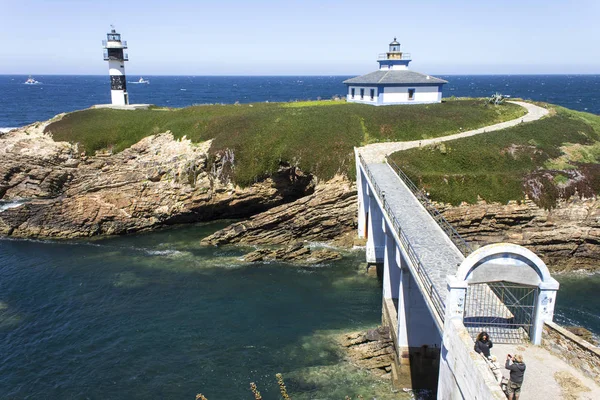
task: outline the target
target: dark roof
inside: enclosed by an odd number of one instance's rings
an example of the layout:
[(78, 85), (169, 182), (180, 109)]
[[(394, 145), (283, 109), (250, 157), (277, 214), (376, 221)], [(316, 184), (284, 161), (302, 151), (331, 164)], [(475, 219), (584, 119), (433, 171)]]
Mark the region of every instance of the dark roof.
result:
[(352, 78), (344, 81), (343, 84), (444, 84), (448, 81), (409, 70), (380, 70), (368, 74)]
[(394, 41), (390, 43), (390, 46), (395, 45), (399, 45), (401, 44), (397, 41), (396, 37), (394, 37)]

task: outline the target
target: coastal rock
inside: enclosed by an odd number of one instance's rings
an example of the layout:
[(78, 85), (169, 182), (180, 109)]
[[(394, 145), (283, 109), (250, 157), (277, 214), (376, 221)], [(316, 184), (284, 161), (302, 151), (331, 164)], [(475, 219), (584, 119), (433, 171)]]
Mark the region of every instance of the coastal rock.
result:
[(566, 201), (561, 199), (555, 209), (547, 210), (539, 207), (529, 200), (518, 203), (513, 201), (506, 204), (480, 202), (470, 205), (451, 206), (442, 204), (436, 204), (446, 218), (466, 240), (478, 247), (493, 243), (509, 242), (525, 246), (540, 256), (552, 271), (568, 271), (580, 269), (595, 270), (600, 266), (600, 203), (597, 198), (583, 199), (575, 196)]
[(594, 337), (592, 332), (585, 328), (580, 326), (566, 326), (565, 329), (578, 336), (582, 338), (582, 339), (595, 346), (599, 345), (598, 344)]
[(394, 351), (393, 342), (388, 327), (379, 327), (375, 329), (365, 332), (358, 332), (342, 335), (339, 340), (340, 344), (345, 348), (348, 359), (354, 364), (361, 368), (367, 369), (381, 377), (389, 377), (389, 372), (394, 359)]
[(26, 199), (22, 205), (0, 211), (0, 234), (21, 237), (49, 237), (68, 238), (129, 233), (172, 224), (230, 218), (245, 217), (314, 192), (313, 178), (294, 168), (283, 166), (277, 175), (246, 188), (236, 187), (221, 174), (227, 159), (226, 155), (217, 155), (215, 162), (208, 166), (208, 152), (212, 142), (193, 144), (187, 139), (175, 140), (169, 132), (147, 137), (128, 149), (116, 154), (105, 153), (87, 157), (80, 156), (76, 145), (52, 141), (52, 137), (42, 132), (47, 123), (34, 125), (5, 134), (0, 139), (0, 201), (9, 202)]
[(339, 238), (351, 232), (353, 235), (357, 225), (357, 194), (355, 185), (344, 177), (338, 176), (329, 181), (318, 185), (313, 194), (306, 196), (288, 204), (276, 207), (254, 216), (247, 220), (233, 224), (203, 239), (202, 243), (208, 245), (219, 245), (237, 243), (260, 245), (283, 245), (297, 240), (312, 241), (327, 241)]

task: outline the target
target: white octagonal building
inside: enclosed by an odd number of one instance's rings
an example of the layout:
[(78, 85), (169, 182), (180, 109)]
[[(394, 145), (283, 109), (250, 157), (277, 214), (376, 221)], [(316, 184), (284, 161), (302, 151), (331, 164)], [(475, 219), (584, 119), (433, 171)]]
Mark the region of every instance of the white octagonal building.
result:
[(372, 105), (415, 104), (440, 103), (442, 99), (442, 88), (447, 81), (407, 69), (411, 60), (410, 53), (401, 53), (399, 44), (395, 37), (387, 53), (380, 54), (378, 58), (379, 70), (344, 81), (348, 88), (347, 101)]

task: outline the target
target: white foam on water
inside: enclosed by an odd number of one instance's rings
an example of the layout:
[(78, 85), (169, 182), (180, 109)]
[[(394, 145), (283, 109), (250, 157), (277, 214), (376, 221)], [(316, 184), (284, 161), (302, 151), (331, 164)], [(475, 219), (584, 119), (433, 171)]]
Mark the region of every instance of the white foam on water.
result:
[(12, 201), (8, 202), (0, 202), (0, 213), (12, 208), (16, 208), (20, 206), (26, 202), (24, 201)]
[(0, 127), (0, 133), (6, 133), (12, 130), (17, 129), (19, 128), (16, 127)]
[(141, 249), (139, 250), (145, 251), (148, 255), (165, 256), (179, 255), (183, 254), (183, 252), (176, 250), (157, 250)]

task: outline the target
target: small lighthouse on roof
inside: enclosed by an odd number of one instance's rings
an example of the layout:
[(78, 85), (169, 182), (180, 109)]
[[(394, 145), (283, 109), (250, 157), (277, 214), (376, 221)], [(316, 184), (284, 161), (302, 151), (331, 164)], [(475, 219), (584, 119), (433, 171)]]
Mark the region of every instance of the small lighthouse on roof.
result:
[(400, 44), (394, 36), (394, 40), (389, 44), (389, 51), (384, 54), (380, 54), (378, 58), (378, 62), (381, 70), (408, 70), (408, 65), (411, 61), (411, 57), (409, 53), (402, 53), (400, 50)]
[(378, 55), (379, 70), (367, 74), (349, 79), (343, 82), (348, 88), (347, 101), (378, 106), (382, 105), (407, 104), (440, 103), (442, 99), (442, 87), (447, 81), (414, 71), (409, 70), (408, 66), (411, 61), (410, 53), (403, 53), (400, 49), (400, 44), (395, 37), (390, 44), (387, 52)]
[(102, 42), (104, 50), (104, 60), (109, 62), (109, 72), (111, 83), (111, 101), (113, 105), (129, 105), (129, 100), (126, 86), (125, 65), (125, 61), (128, 61), (128, 54), (123, 52), (127, 47), (127, 42), (121, 40), (121, 35), (117, 32), (111, 24), (111, 30), (107, 35), (107, 39)]

